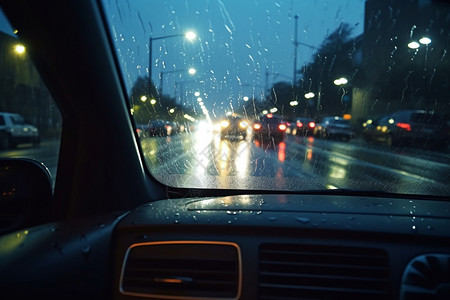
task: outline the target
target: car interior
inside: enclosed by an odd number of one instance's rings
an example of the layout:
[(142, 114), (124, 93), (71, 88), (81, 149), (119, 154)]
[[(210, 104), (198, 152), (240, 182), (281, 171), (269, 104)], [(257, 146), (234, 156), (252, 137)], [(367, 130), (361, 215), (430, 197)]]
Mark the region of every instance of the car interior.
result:
[(0, 159), (0, 286), (3, 299), (278, 299), (450, 299), (450, 202), (448, 196), (442, 196), (343, 189), (330, 190), (280, 191), (272, 189), (226, 189), (171, 186), (161, 182), (148, 170), (130, 111), (128, 95), (102, 1), (0, 0), (0, 7), (18, 33), (63, 117), (56, 176), (40, 163), (30, 159), (4, 158)]

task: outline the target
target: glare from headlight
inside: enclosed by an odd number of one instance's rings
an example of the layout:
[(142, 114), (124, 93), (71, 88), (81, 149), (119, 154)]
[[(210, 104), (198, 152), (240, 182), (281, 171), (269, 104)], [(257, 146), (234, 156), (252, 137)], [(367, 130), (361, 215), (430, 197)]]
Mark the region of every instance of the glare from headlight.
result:
[(248, 124), (247, 122), (243, 121), (242, 120), (239, 124), (241, 128), (247, 128)]
[(225, 120), (221, 121), (221, 124), (222, 128), (226, 128), (230, 125), (229, 121)]

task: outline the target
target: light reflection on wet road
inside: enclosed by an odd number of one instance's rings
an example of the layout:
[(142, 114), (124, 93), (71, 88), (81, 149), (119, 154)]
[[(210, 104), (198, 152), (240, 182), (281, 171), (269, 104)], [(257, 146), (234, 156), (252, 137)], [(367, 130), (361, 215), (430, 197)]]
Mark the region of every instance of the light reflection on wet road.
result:
[(143, 151), (152, 173), (156, 178), (169, 185), (180, 187), (253, 189), (274, 190), (292, 190), (329, 189), (340, 188), (362, 190), (373, 190), (403, 193), (445, 195), (449, 194), (450, 156), (448, 152), (436, 152), (420, 149), (397, 149), (386, 146), (368, 144), (361, 140), (354, 140), (349, 143), (288, 135), (283, 142), (277, 144), (252, 141), (249, 137), (245, 140), (221, 140), (219, 135), (204, 131), (163, 138), (149, 138), (141, 140)]

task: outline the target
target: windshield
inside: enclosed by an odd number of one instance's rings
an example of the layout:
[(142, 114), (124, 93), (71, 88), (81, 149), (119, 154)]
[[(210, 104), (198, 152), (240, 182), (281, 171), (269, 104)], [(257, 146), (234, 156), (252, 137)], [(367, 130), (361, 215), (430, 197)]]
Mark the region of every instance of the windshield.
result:
[[(450, 159), (449, 150), (449, 34), (449, 6), (442, 1), (422, 0), (406, 1), (372, 0), (277, 1), (255, 0), (246, 1), (104, 0), (103, 4), (128, 96), (130, 113), (135, 123), (144, 159), (150, 172), (156, 179), (169, 186), (187, 188), (297, 191), (341, 189), (441, 196), (449, 194)], [(311, 129), (288, 128), (282, 124), (269, 130), (261, 126), (261, 121), (290, 124), (286, 120), (323, 120)], [(241, 130), (230, 126), (223, 121), (233, 115), (242, 116), (246, 121)], [(404, 121), (389, 116), (423, 110), (426, 114), (414, 114)], [(436, 123), (436, 120), (445, 120), (439, 128), (430, 126), (414, 126), (414, 122)], [(385, 118), (387, 123), (374, 122)]]

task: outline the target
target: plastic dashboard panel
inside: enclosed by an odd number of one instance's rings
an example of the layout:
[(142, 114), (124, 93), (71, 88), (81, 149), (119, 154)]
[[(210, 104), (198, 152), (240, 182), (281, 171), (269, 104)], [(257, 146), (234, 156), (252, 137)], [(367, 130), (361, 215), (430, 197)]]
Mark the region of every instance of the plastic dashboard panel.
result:
[[(385, 255), (386, 267), (386, 285), (383, 293), (366, 298), (385, 299), (399, 299), (403, 272), (410, 261), (418, 256), (429, 253), (450, 254), (450, 202), (349, 196), (291, 195), (245, 195), (214, 198), (166, 200), (150, 203), (137, 208), (121, 220), (117, 226), (113, 240), (114, 258), (114, 294), (116, 299), (143, 299), (123, 294), (119, 289), (126, 253), (133, 244), (145, 243), (181, 241), (186, 242), (193, 241), (234, 243), (240, 248), (242, 263), (242, 290), (239, 299), (277, 299), (277, 296), (262, 295), (264, 288), (270, 284), (262, 284), (261, 280), (264, 276), (262, 269), (263, 250), (280, 245), (290, 253), (296, 249), (306, 249), (309, 254), (316, 252), (325, 253), (342, 252), (344, 257), (349, 255), (346, 251), (355, 252), (357, 256), (364, 257), (372, 253)], [(293, 296), (290, 291), (286, 299), (301, 299), (308, 296), (300, 292)], [(323, 298), (331, 299), (344, 297), (332, 293)], [(303, 277), (302, 282), (308, 282), (312, 280)], [(167, 299), (184, 299), (180, 298), (167, 296)], [(363, 255), (357, 251), (364, 251)]]

